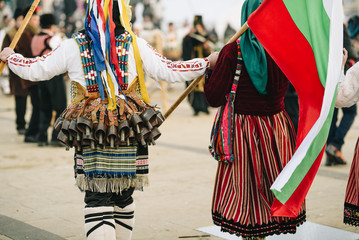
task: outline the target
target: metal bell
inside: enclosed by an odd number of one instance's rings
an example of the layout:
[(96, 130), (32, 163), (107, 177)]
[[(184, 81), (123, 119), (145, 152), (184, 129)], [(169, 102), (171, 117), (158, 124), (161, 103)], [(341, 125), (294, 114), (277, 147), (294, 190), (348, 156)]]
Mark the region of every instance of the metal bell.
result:
[(151, 130), (156, 119), (156, 112), (152, 109), (154, 108), (147, 108), (146, 110), (141, 113), (141, 115), (140, 115), (146, 125), (149, 130)]
[(97, 141), (98, 141), (99, 145), (103, 145), (105, 144), (106, 130), (106, 124), (105, 126), (104, 122), (99, 122), (96, 128), (94, 136)]
[(117, 138), (117, 127), (114, 125), (113, 125), (109, 127), (107, 133), (107, 142), (111, 143), (110, 144), (110, 147), (113, 148), (115, 147), (115, 145)]
[(93, 128), (93, 124), (91, 120), (87, 118), (83, 117), (79, 117), (77, 120), (77, 129), (84, 134), (84, 138), (86, 136), (88, 138), (90, 137), (92, 128)]
[(121, 143), (122, 142), (125, 142), (128, 137), (129, 139), (130, 129), (130, 125), (128, 120), (126, 118), (125, 120), (119, 123), (118, 130), (120, 138)]
[(131, 116), (130, 121), (131, 125), (136, 133), (139, 134), (141, 133), (141, 129), (143, 126), (143, 121), (139, 115), (135, 113)]
[(64, 119), (64, 118), (60, 116), (60, 117), (57, 118), (54, 124), (54, 129), (59, 132), (63, 123)]

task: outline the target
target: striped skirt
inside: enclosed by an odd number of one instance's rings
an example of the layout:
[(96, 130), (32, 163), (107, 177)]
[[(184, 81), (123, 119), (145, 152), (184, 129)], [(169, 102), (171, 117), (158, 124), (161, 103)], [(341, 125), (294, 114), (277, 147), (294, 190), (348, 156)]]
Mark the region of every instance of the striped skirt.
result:
[(346, 191), (344, 207), (344, 223), (349, 224), (355, 226), (359, 226), (359, 138), (356, 145), (354, 157), (352, 163), (347, 186)]
[(271, 217), (271, 206), (274, 196), (270, 190), (270, 187), (285, 165), (290, 160), (295, 148), (295, 132), (292, 124), (287, 114), (284, 111), (272, 116), (261, 116), (239, 115), (235, 115), (235, 126), (236, 124), (234, 145), (235, 153), (235, 159), (233, 163), (229, 163), (219, 162), (216, 176), (212, 206), (212, 212), (213, 220), (216, 225), (220, 226), (222, 231), (245, 237), (264, 237), (269, 235), (285, 233), (296, 233), (296, 227), (305, 221), (305, 208), (304, 204), (297, 218)]

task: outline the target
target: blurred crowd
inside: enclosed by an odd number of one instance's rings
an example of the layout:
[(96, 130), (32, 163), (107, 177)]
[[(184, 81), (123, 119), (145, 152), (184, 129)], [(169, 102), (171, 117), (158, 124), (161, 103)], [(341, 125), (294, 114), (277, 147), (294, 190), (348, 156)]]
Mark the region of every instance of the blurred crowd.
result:
[[(132, 12), (132, 17), (131, 21), (133, 30), (138, 36), (143, 38), (161, 54), (171, 60), (187, 60), (198, 57), (206, 57), (212, 52), (221, 49), (226, 42), (235, 34), (236, 30), (228, 23), (222, 37), (218, 35), (215, 28), (208, 27), (201, 16), (197, 15), (180, 23), (168, 22), (164, 19), (164, 7), (161, 0), (131, 0)], [(46, 106), (48, 113), (41, 112), (44, 107), (39, 107), (39, 96), (45, 95), (43, 86), (36, 84), (30, 84), (25, 80), (16, 78), (6, 67), (0, 77), (0, 88), (2, 93), (6, 95), (13, 95), (15, 99), (16, 121), (18, 134), (25, 134), (25, 142), (36, 142), (41, 146), (49, 144), (45, 133), (39, 133), (39, 129), (46, 129), (49, 125), (49, 113), (51, 109), (53, 115), (52, 122), (66, 104), (67, 99), (64, 93), (59, 94), (58, 99), (52, 99), (52, 106)], [(29, 23), (15, 51), (21, 53), (27, 57), (33, 57), (44, 54), (44, 50), (34, 55), (35, 50), (31, 48), (33, 37), (43, 34), (50, 34), (51, 40), (51, 45), (59, 44), (63, 39), (70, 38), (72, 34), (82, 29), (86, 12), (86, 0), (41, 0), (39, 5)], [(0, 44), (3, 48), (9, 45), (27, 12), (33, 0), (0, 0)], [(193, 92), (189, 95), (188, 100), (193, 110), (194, 115), (201, 113), (209, 114), (208, 106), (203, 94), (203, 83), (200, 83)], [(350, 33), (350, 39), (355, 55), (359, 50), (359, 36), (358, 32), (359, 16), (353, 16), (347, 26)], [(32, 115), (29, 121), (25, 121), (26, 104), (28, 96), (32, 105)], [(44, 17), (51, 14), (51, 31), (40, 21), (50, 21)], [(57, 144), (54, 130), (50, 143)], [(49, 92), (53, 86), (47, 86), (45, 92)], [(50, 45), (50, 37), (44, 46)], [(46, 50), (50, 50), (57, 46), (50, 46)], [(351, 57), (352, 65), (356, 58)], [(66, 81), (66, 75), (60, 82)], [(63, 88), (56, 87), (65, 93)], [(54, 103), (61, 102), (58, 106)], [(46, 121), (42, 119), (46, 115)], [(167, 87), (161, 85), (162, 89)]]

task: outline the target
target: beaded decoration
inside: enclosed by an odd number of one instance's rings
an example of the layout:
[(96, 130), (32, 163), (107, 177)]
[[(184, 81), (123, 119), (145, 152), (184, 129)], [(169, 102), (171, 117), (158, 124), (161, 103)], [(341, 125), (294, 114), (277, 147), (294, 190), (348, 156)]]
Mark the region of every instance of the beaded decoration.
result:
[[(103, 92), (99, 89), (103, 89), (100, 74), (96, 71), (94, 58), (91, 46), (91, 39), (85, 34), (80, 32), (75, 34), (72, 36), (79, 46), (81, 59), (82, 61), (87, 90), (89, 92), (96, 92), (100, 91), (102, 98), (104, 99)], [(122, 77), (123, 83), (118, 87), (122, 90), (127, 90), (128, 86), (128, 61), (129, 49), (132, 41), (132, 37), (126, 32), (116, 37), (116, 49)]]

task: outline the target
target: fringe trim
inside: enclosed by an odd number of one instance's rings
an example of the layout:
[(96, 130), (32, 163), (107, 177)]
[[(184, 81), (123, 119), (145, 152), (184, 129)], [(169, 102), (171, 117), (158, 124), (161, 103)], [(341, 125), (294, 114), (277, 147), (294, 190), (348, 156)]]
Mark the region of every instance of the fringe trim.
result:
[(142, 191), (144, 186), (148, 186), (149, 184), (148, 175), (141, 175), (137, 174), (134, 178), (123, 177), (117, 178), (90, 178), (92, 179), (87, 178), (83, 175), (78, 175), (76, 179), (76, 184), (78, 188), (82, 191), (88, 191), (104, 193), (112, 192), (113, 193), (119, 193), (132, 187), (138, 190)]

